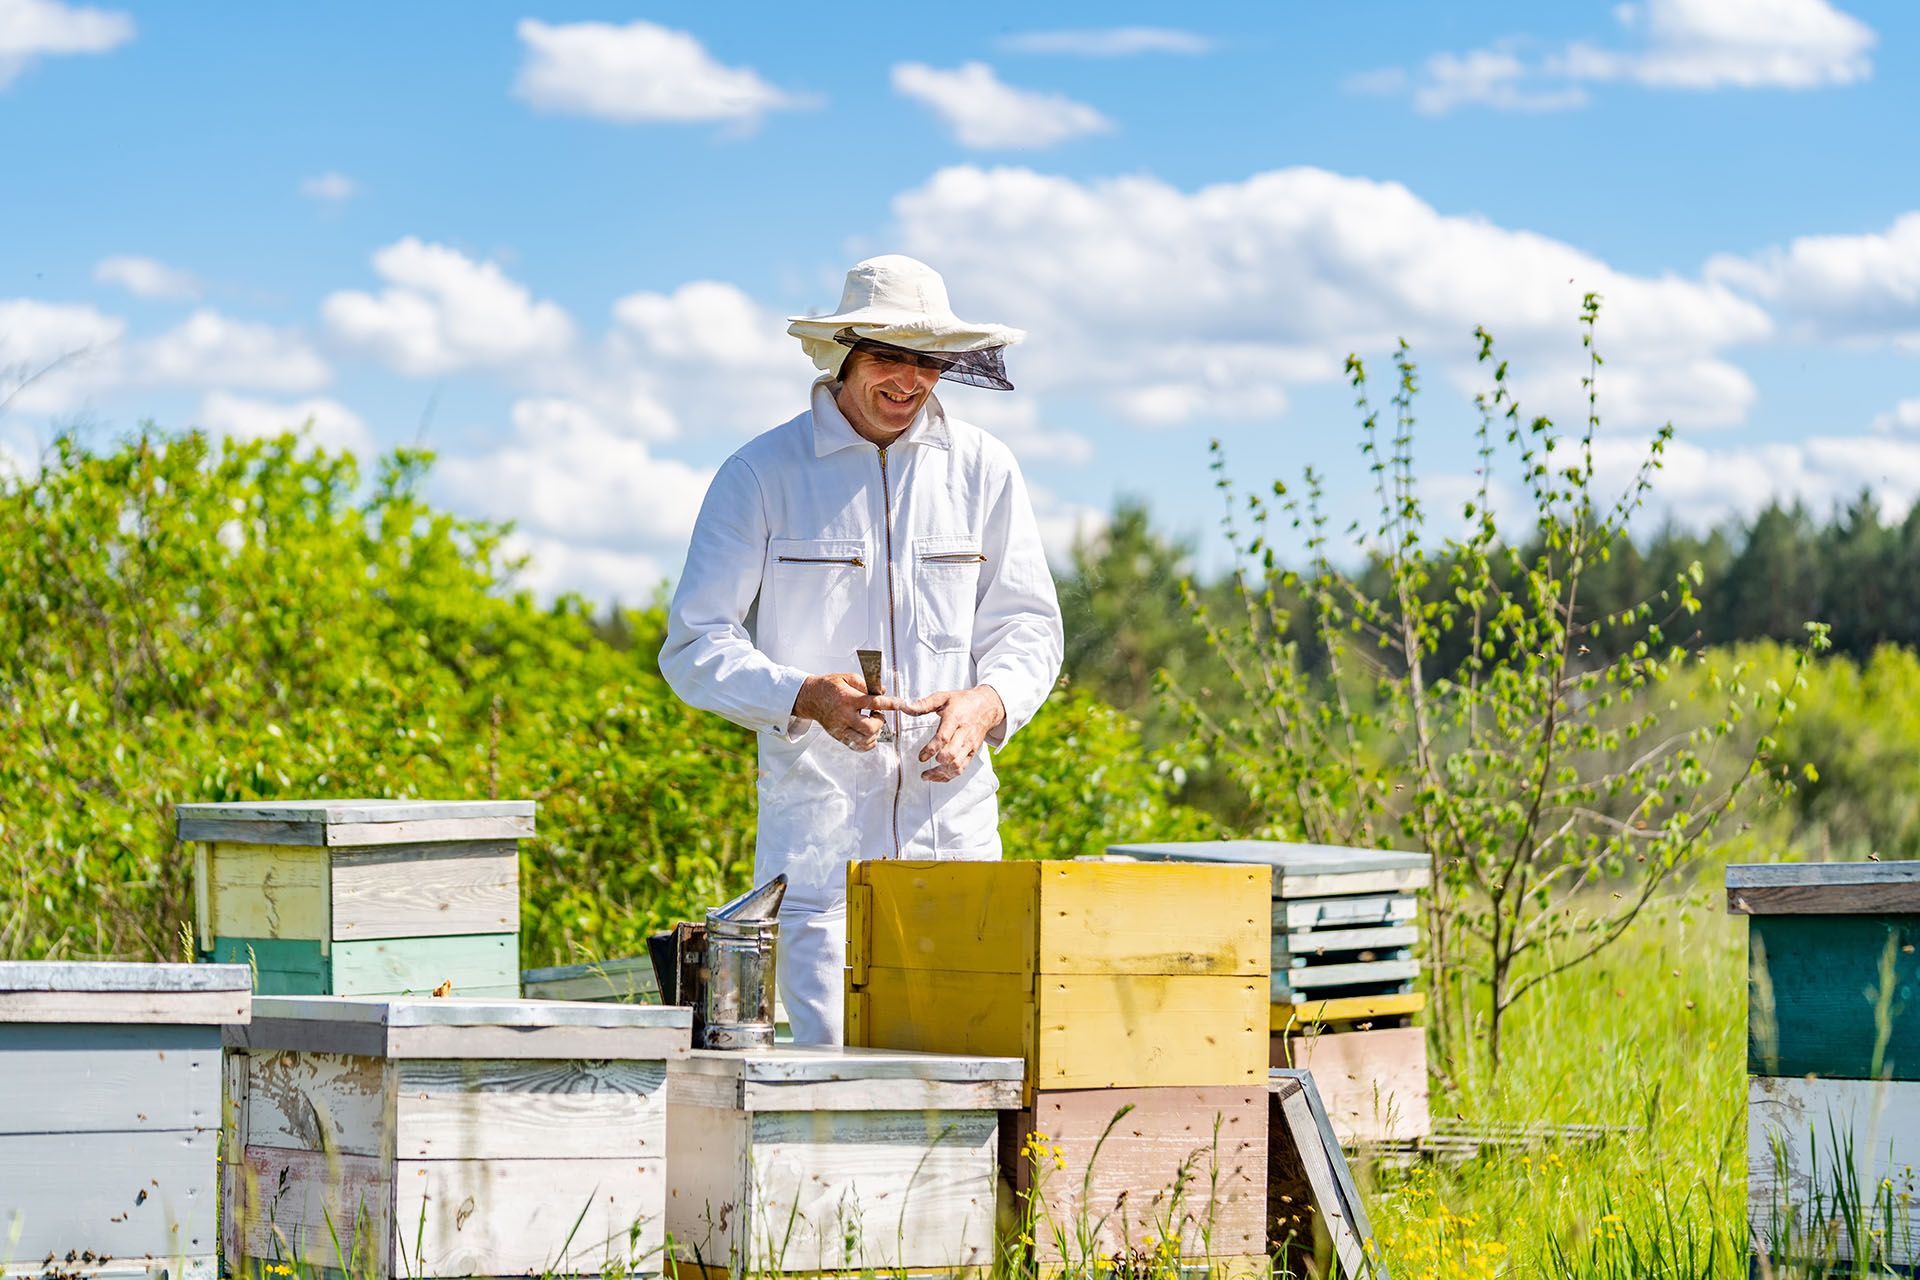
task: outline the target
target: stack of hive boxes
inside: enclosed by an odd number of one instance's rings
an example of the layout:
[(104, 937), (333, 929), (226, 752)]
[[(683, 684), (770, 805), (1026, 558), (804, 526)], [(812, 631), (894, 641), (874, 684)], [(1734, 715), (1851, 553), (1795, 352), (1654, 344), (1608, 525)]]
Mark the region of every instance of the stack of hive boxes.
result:
[(1265, 868), (1018, 862), (884, 862), (855, 863), (849, 870), (848, 1044), (945, 1053), (1006, 1056), (1024, 1059), (1023, 1107), (1000, 1118), (1003, 1229), (1045, 1268), (1087, 1266), (1096, 1259), (1168, 1252), (1232, 1272), (1264, 1261), (1267, 1140), (1268, 873)]
[(1799, 1262), (1836, 1258), (1905, 1274), (1920, 1266), (1920, 1073), (1920, 1003), (1911, 998), (1920, 981), (1920, 862), (1736, 865), (1725, 869), (1729, 910), (1749, 917), (1749, 1215), (1755, 1247), (1772, 1256), (1759, 1274), (1787, 1274)]
[(449, 983), (455, 996), (518, 997), (518, 841), (535, 832), (532, 801), (441, 801), (351, 800), (184, 804), (176, 806), (177, 838), (193, 849), (200, 958), (251, 965), (259, 995), (425, 995)]
[(1430, 862), (1425, 854), (1274, 842), (1238, 841), (1113, 845), (1108, 854), (1150, 861), (1174, 861), (1270, 869), (1272, 946), (1270, 1065), (1312, 1070), (1336, 1133), (1347, 1144), (1419, 1139), (1430, 1133), (1425, 1032), (1416, 1022), (1425, 997), (1413, 988), (1420, 969), (1414, 952), (1419, 936), (1417, 891), (1430, 885)]

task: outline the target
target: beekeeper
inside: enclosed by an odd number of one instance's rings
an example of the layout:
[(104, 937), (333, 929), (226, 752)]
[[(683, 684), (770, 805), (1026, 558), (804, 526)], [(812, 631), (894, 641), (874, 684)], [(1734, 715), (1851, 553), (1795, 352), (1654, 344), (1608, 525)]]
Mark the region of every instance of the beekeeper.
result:
[[(1026, 336), (1013, 328), (964, 322), (953, 314), (942, 277), (918, 260), (888, 254), (854, 266), (835, 314), (792, 318), (789, 329), (819, 369), (807, 411), (749, 442), (722, 465), (706, 494), (671, 610), (660, 670), (681, 698), (758, 732), (757, 883), (786, 872), (777, 979), (797, 1043), (840, 1043), (846, 939), (846, 865), (857, 859), (999, 859), (996, 788), (990, 753), (1032, 718), (1056, 682), (1064, 647), (1060, 612), (1026, 487), (1009, 448), (985, 431), (949, 416), (933, 392), (937, 380), (1011, 391), (1001, 351)], [(868, 695), (855, 653), (866, 648), (883, 654), (884, 695)]]

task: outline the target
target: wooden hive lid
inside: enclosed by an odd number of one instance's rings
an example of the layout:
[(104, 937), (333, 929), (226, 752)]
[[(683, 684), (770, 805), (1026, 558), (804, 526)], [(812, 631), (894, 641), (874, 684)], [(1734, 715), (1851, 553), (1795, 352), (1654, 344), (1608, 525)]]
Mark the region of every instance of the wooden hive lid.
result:
[(675, 1067), (676, 1072), (718, 1076), (762, 1083), (829, 1082), (855, 1080), (1021, 1081), (1024, 1077), (1024, 1059), (1015, 1057), (991, 1057), (829, 1045), (779, 1045), (762, 1050), (736, 1051), (697, 1049)]
[(1339, 886), (1339, 876), (1368, 877), (1384, 872), (1412, 872), (1406, 888), (1423, 887), (1429, 882), (1430, 858), (1424, 852), (1355, 848), (1315, 844), (1239, 839), (1231, 840), (1109, 845), (1108, 854), (1150, 861), (1187, 861), (1272, 866), (1274, 897), (1320, 896), (1349, 892)]
[(902, 1112), (959, 1111), (992, 1112), (1017, 1108), (1023, 1099), (1025, 1059), (828, 1045), (780, 1045), (745, 1052), (698, 1049), (671, 1065), (673, 1097), (681, 1103), (755, 1112)]
[(1725, 877), (1729, 911), (1736, 914), (1895, 914), (1920, 913), (1920, 861), (1888, 862), (1740, 864), (1726, 866)]
[(210, 841), (308, 846), (357, 846), (522, 838), (534, 835), (535, 802), (530, 800), (338, 799), (176, 804), (176, 836), (181, 842)]
[(255, 998), (253, 1025), (229, 1036), (229, 1047), (357, 1054), (394, 1058), (549, 1059), (651, 1059), (683, 1056), (691, 1040), (692, 1011), (687, 1007), (596, 1002), (409, 996), (271, 996)]
[(0, 1022), (123, 1023), (156, 1024), (242, 1024), (250, 1017), (252, 977), (248, 966), (126, 962), (0, 961)]

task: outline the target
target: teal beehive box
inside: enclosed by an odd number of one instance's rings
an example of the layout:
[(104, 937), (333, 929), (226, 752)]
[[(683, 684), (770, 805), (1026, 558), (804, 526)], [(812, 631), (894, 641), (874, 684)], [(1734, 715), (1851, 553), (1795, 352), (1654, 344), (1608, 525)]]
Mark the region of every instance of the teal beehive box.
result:
[(314, 800), (178, 805), (176, 836), (193, 854), (198, 951), (203, 959), (250, 965), (261, 995), (397, 995), (430, 993), (450, 985), (454, 996), (514, 997), (519, 994), (518, 919), (518, 841), (535, 833), (533, 801)]

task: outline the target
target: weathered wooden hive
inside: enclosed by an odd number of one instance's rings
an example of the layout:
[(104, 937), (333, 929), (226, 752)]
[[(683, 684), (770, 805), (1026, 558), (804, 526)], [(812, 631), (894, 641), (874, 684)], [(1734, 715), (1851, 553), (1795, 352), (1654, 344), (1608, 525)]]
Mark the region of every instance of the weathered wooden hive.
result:
[(990, 1268), (995, 1258), (996, 1150), (999, 1110), (1019, 1105), (1023, 1069), (1020, 1059), (911, 1053), (831, 1046), (786, 1046), (745, 1052), (698, 1050), (673, 1064), (669, 1093), (667, 1222), (678, 1274), (717, 1277), (789, 1272), (952, 1273), (959, 1268)]
[(212, 1280), (216, 1265), (221, 1026), (246, 1023), (251, 1005), (249, 974), (240, 966), (114, 963), (0, 962), (0, 1168), (0, 1220), (8, 1234), (3, 1274), (87, 1277), (150, 1276), (171, 1280)]
[(1415, 1024), (1426, 998), (1414, 988), (1420, 969), (1414, 953), (1419, 940), (1418, 892), (1431, 884), (1430, 862), (1425, 854), (1264, 841), (1232, 841), (1114, 845), (1111, 856), (1271, 868), (1272, 979), (1269, 1014), (1271, 1066), (1312, 1070), (1333, 1126), (1344, 1141), (1361, 1143), (1424, 1137), (1431, 1131), (1425, 1031)]
[(645, 1275), (661, 1272), (665, 1242), (666, 1067), (689, 1049), (692, 1013), (684, 1008), (544, 1001), (355, 997), (259, 997), (252, 1023), (228, 1031), (224, 1250), (237, 1275), (244, 1262), (303, 1263), (363, 1277), (513, 1276), (544, 1273)]
[(850, 1044), (1019, 1057), (1026, 1063), (1023, 1107), (1001, 1119), (1001, 1175), (1012, 1206), (1007, 1218), (1042, 1265), (1079, 1264), (1175, 1239), (1189, 1260), (1210, 1240), (1213, 1263), (1252, 1262), (1263, 1252), (1267, 1147), (1268, 874), (1265, 868), (1052, 862), (887, 862), (856, 863), (850, 870), (847, 1028)]
[[(1851, 1239), (1832, 1224), (1851, 1215), (1881, 1229), (1887, 1262), (1904, 1271), (1920, 1263), (1920, 1087), (1920, 933), (1920, 862), (1734, 865), (1725, 869), (1729, 911), (1748, 916), (1749, 962), (1749, 1214), (1755, 1245), (1789, 1259), (1856, 1256)], [(1835, 1194), (1844, 1183), (1855, 1189), (1843, 1197)]]
[(178, 805), (177, 839), (193, 847), (198, 945), (203, 958), (250, 965), (260, 994), (426, 994), (448, 983), (459, 996), (518, 997), (518, 841), (535, 833), (533, 801), (343, 800)]

